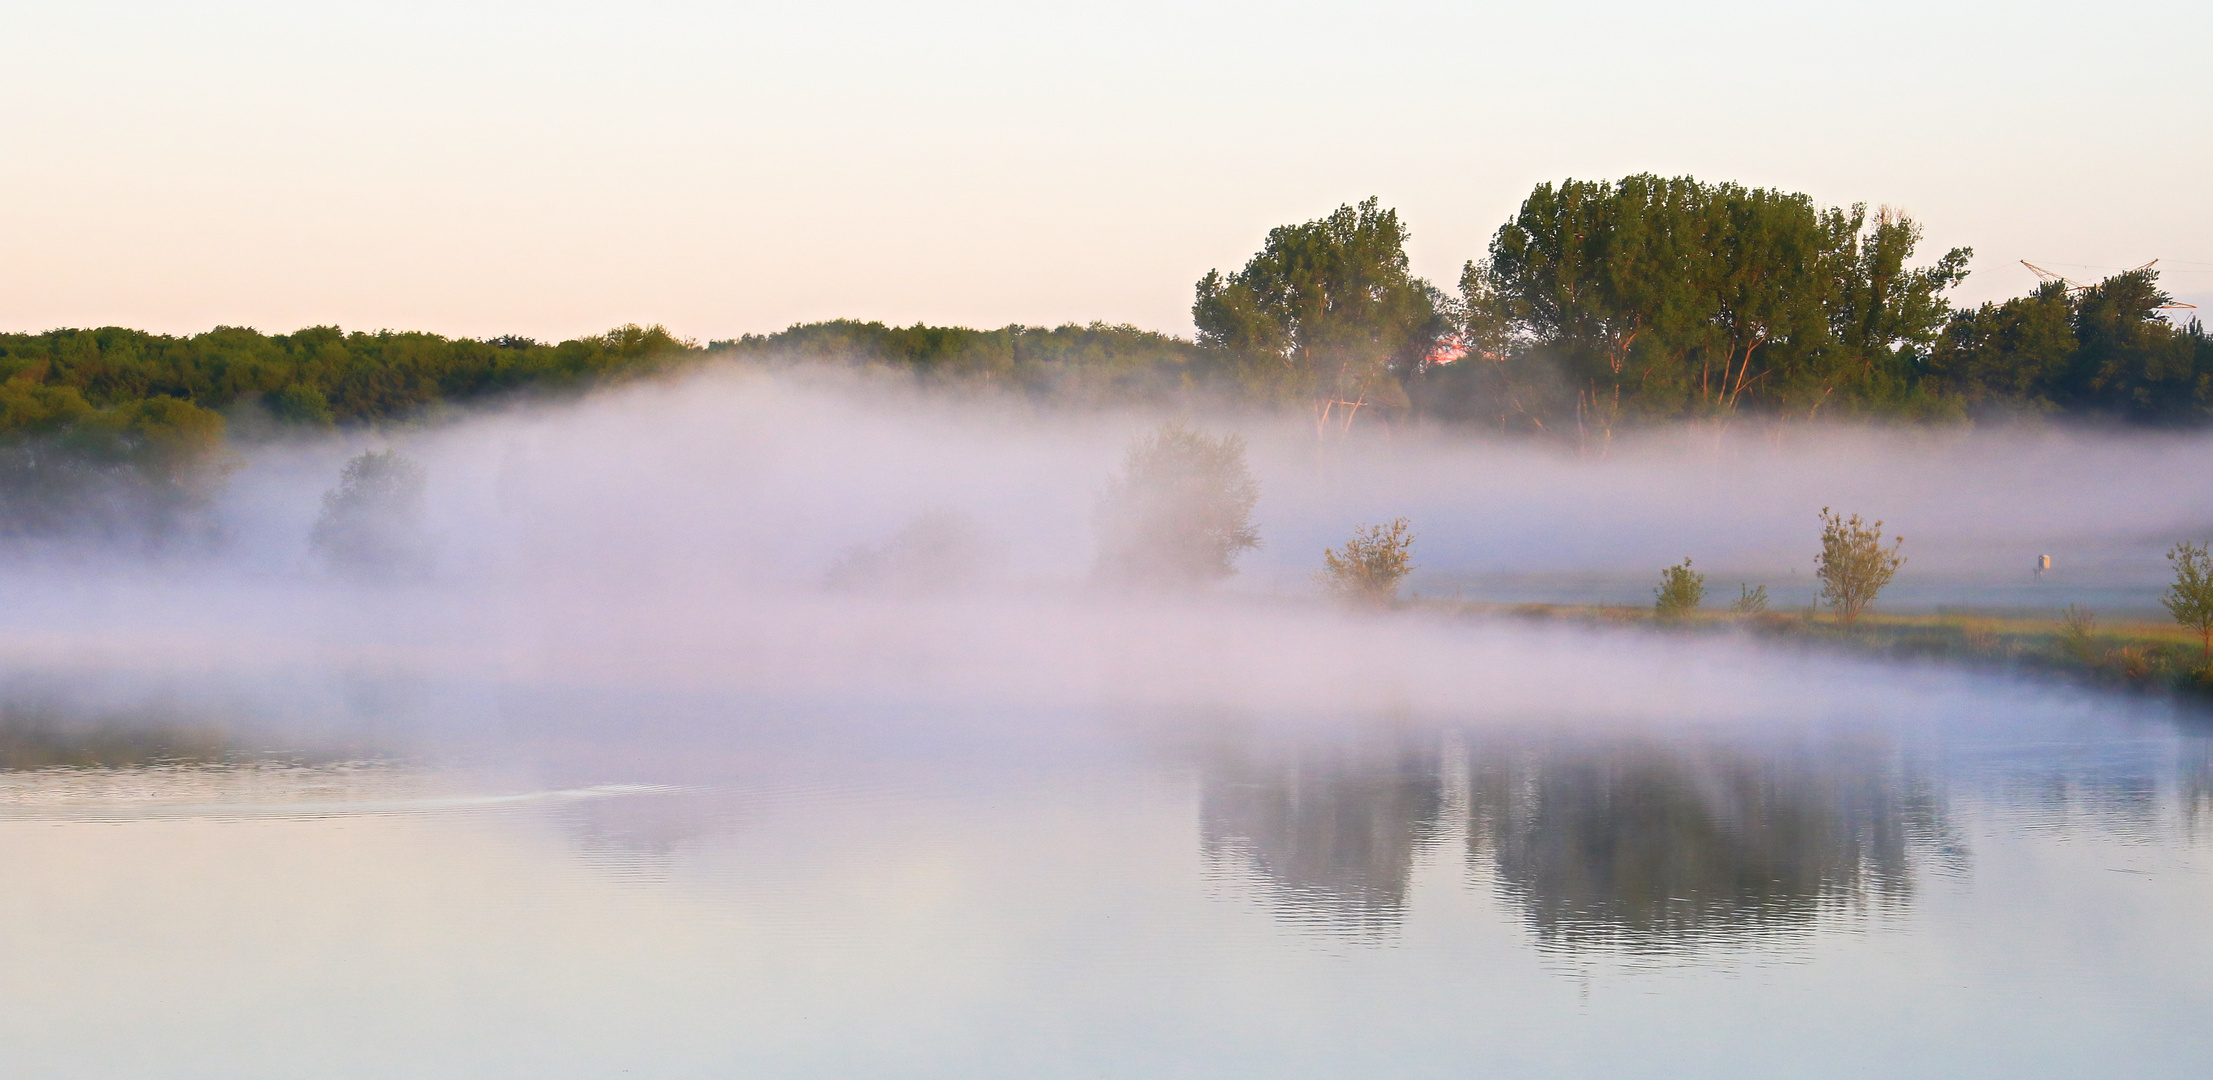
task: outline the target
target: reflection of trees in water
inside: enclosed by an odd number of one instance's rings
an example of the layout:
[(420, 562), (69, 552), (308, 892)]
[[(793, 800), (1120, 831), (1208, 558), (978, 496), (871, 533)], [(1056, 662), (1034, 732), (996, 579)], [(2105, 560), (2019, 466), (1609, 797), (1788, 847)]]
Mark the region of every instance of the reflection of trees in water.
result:
[(2180, 757), (2180, 781), (2179, 785), (2182, 816), (2186, 826), (2194, 831), (2213, 819), (2213, 739), (2201, 734), (2184, 741)]
[(1941, 810), (1925, 786), (1909, 778), (1889, 755), (1870, 747), (1834, 744), (1770, 751), (1626, 742), (1477, 745), (1468, 753), (1470, 857), (1492, 863), (1503, 892), (1518, 904), (1540, 938), (1554, 945), (1664, 950), (1807, 926), (1825, 913), (1901, 906), (1911, 894), (1908, 854), (1915, 841), (1941, 836)]
[(2162, 828), (2165, 802), (2153, 762), (2128, 760), (2112, 762), (2094, 760), (2041, 765), (2038, 771), (2010, 779), (1999, 787), (1999, 799), (2007, 814), (2016, 820), (2033, 821), (2045, 828), (2093, 827), (2139, 838), (2153, 835)]
[(343, 701), (334, 701), (323, 679), (294, 672), (239, 680), (233, 672), (211, 671), (207, 677), (145, 673), (126, 667), (96, 667), (48, 672), (0, 671), (0, 772), (60, 768), (124, 768), (169, 764), (300, 763), (384, 759), (403, 743), (386, 732), (389, 717), (425, 712), (430, 695), (413, 691), (414, 703), (403, 700), (405, 678), (372, 678), (350, 670), (337, 682)]
[(50, 707), (0, 703), (0, 771), (19, 771), (66, 767), (124, 767), (171, 763), (200, 763), (222, 761), (234, 755), (234, 746), (219, 727), (200, 718), (154, 712), (76, 714)]
[[(1947, 829), (1936, 797), (1892, 753), (1880, 747), (1833, 742), (1789, 748), (1711, 744), (1527, 739), (1474, 743), (1464, 754), (1469, 852), (1546, 943), (1573, 948), (1674, 949), (1807, 928), (1826, 915), (1896, 909), (1912, 896), (1911, 855), (1945, 858)], [(1416, 852), (1439, 833), (1459, 782), (1436, 736), (1396, 732), (1348, 742), (1215, 749), (1202, 757), (1200, 818), (1209, 863), (1248, 879), (1278, 913), (1339, 931), (1386, 932), (1404, 917)]]
[(1369, 743), (1257, 750), (1216, 749), (1202, 763), (1200, 825), (1206, 855), (1212, 866), (1246, 871), (1280, 912), (1340, 929), (1373, 932), (1393, 927), (1403, 914), (1416, 844), (1433, 835), (1444, 803), (1439, 757), (1434, 743), (1382, 738)]

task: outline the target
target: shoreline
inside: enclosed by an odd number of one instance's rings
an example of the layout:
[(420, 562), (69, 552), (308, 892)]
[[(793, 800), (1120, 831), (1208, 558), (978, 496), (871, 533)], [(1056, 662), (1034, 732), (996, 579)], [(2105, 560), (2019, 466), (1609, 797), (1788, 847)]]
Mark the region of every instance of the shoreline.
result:
[(2143, 693), (2166, 693), (2180, 700), (2213, 701), (2213, 666), (2204, 664), (2201, 641), (2183, 627), (2167, 622), (2131, 618), (2099, 623), (2084, 633), (2073, 632), (2060, 617), (1950, 612), (1895, 614), (1867, 612), (1849, 627), (1833, 615), (1811, 608), (1750, 613), (1703, 611), (1663, 618), (1649, 606), (1594, 604), (1500, 603), (1413, 597), (1400, 607), (1458, 617), (1618, 627), (1677, 634), (1733, 634), (1771, 643), (1791, 643), (1885, 659), (1931, 661), (2070, 681), (2078, 684)]

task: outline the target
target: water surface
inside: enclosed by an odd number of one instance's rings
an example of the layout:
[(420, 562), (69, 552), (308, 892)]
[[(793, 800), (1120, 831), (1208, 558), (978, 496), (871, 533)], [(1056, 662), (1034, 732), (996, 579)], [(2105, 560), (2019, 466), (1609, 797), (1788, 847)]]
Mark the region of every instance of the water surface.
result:
[(1309, 1077), (1359, 1076), (2188, 1076), (2213, 1055), (2213, 745), (2202, 722), (2162, 704), (1936, 671), (1890, 671), (1884, 692), (1824, 698), (1884, 670), (1802, 661), (1808, 702), (1712, 717), (1657, 698), (1642, 717), (1382, 709), (1352, 715), (1116, 707), (982, 714), (918, 706), (793, 719), (791, 703), (501, 692), (510, 714), (544, 721), (381, 756), (269, 752), (246, 735), (162, 736), (161, 753), (55, 764), (75, 728), (51, 729), (0, 783), (0, 1035), (12, 1076)]

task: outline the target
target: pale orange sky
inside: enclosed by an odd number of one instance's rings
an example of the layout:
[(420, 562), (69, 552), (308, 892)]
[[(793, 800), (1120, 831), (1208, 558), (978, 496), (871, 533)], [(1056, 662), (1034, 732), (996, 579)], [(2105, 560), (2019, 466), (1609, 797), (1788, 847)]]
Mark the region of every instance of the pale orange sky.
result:
[(2019, 258), (2089, 277), (2159, 257), (2172, 291), (2213, 302), (2213, 214), (2200, 195), (2213, 158), (2202, 135), (2213, 112), (2197, 60), (2213, 17), (2202, 3), (2013, 4), (2002, 15), (1951, 0), (1793, 8), (1751, 3), (1501, 5), (1164, 4), (376, 4), (15, 4), (0, 19), (0, 330), (113, 323), (183, 333), (225, 322), (279, 331), (317, 323), (559, 338), (639, 320), (705, 340), (834, 316), (984, 325), (1107, 320), (1188, 334), (1191, 283), (1209, 268), (1239, 266), (1270, 228), (1375, 194), (1407, 215), (1417, 270), (1446, 287), (1536, 181), (1656, 171), (1800, 189), (1825, 202), (1896, 203), (1927, 224), (1926, 254), (1967, 243), (1979, 252), (1963, 301), (2014, 295), (2034, 283)]

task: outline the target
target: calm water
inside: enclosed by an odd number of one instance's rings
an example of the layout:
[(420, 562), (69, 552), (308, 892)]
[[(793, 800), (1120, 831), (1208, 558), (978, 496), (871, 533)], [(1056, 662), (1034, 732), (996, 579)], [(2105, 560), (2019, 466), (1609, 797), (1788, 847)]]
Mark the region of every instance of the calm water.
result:
[[(0, 1040), (10, 1077), (652, 1077), (2195, 1076), (2213, 1053), (2213, 746), (2203, 725), (2162, 705), (1927, 671), (1898, 673), (1870, 704), (1815, 702), (1708, 721), (1659, 704), (1642, 720), (1519, 715), (1278, 717), (1216, 711), (1079, 710), (989, 717), (894, 710), (830, 721), (763, 704), (507, 697), (508, 712), (564, 719), (364, 760), (221, 754), (183, 734), (13, 732), (0, 801)], [(1815, 692), (1870, 677), (1855, 667), (1806, 684)], [(142, 764), (51, 765), (65, 754)]]

